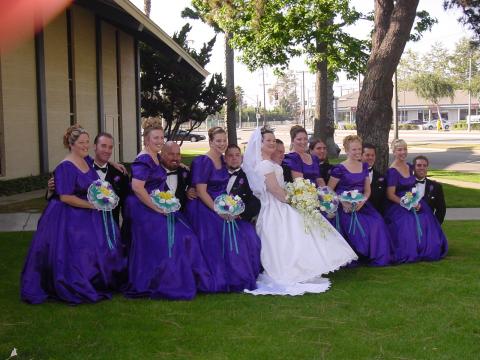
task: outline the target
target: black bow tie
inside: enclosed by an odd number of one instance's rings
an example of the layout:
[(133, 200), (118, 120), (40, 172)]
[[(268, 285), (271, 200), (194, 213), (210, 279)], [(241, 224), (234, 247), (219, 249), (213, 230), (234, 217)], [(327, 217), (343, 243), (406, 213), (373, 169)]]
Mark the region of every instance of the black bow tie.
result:
[(421, 183), (419, 184), (425, 184), (426, 179), (425, 181), (425, 179), (421, 180), (416, 179), (415, 184)]
[(373, 167), (369, 167), (371, 168), (368, 168), (369, 172), (373, 172)]
[(234, 176), (238, 176), (238, 175), (241, 170), (240, 169), (233, 171), (229, 171), (229, 175), (230, 177)]
[(107, 166), (103, 167), (101, 167), (94, 163), (94, 168), (97, 172), (99, 170), (106, 174), (107, 170)]
[(169, 171), (167, 172), (167, 176), (176, 175), (179, 173), (178, 170), (172, 170), (174, 171)]

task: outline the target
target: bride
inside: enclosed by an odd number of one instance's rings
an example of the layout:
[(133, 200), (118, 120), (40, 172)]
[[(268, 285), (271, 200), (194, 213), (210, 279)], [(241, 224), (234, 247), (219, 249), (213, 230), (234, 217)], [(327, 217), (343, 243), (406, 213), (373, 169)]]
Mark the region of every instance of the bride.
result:
[(286, 193), (283, 187), (283, 173), (282, 168), (270, 159), (276, 148), (275, 136), (271, 130), (263, 128), (257, 128), (252, 135), (248, 143), (244, 158), (243, 167), (253, 192), (260, 200), (262, 205), (256, 225), (256, 229), (262, 243), (261, 260), (264, 270), (257, 280), (257, 289), (252, 291), (245, 291), (255, 295), (300, 295), (306, 292), (318, 293), (326, 291), (330, 286), (330, 281), (320, 275), (333, 271), (358, 258), (349, 245), (328, 221), (324, 219), (306, 233), (304, 226), (304, 219), (300, 213), (286, 203)]

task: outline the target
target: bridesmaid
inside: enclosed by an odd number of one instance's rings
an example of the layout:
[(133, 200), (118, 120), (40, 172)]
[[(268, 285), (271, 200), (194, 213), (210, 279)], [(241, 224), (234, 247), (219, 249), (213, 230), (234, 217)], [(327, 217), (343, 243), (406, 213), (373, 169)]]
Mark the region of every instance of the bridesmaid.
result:
[(300, 177), (307, 179), (317, 186), (325, 186), (325, 182), (320, 174), (319, 160), (316, 155), (307, 153), (308, 143), (308, 138), (306, 130), (302, 127), (298, 125), (293, 125), (290, 132), (292, 148), (292, 152), (286, 155), (283, 164), (291, 169), (292, 177), (294, 179)]
[(417, 221), (413, 212), (406, 209), (399, 205), (400, 199), (407, 191), (411, 191), (415, 186), (415, 178), (412, 165), (406, 162), (408, 152), (406, 142), (400, 138), (392, 141), (391, 147), (394, 155), (394, 160), (387, 172), (387, 196), (388, 202), (385, 214), (385, 219), (393, 241), (396, 262), (403, 263), (422, 261), (432, 261), (439, 260), (446, 255), (448, 248), (447, 240), (442, 230), (440, 225), (426, 202), (422, 199), (416, 209), (420, 226), (417, 230)]
[(350, 245), (359, 256), (360, 261), (364, 261), (373, 266), (387, 266), (391, 261), (391, 239), (388, 230), (382, 217), (368, 201), (371, 192), (368, 168), (368, 163), (361, 163), (362, 149), (362, 143), (361, 138), (356, 135), (350, 135), (345, 137), (343, 143), (345, 151), (348, 159), (333, 168), (328, 186), (333, 189), (339, 194), (345, 191), (357, 190), (365, 195), (365, 200), (356, 206), (355, 211), (360, 225), (354, 229), (351, 225), (352, 217), (352, 205), (343, 201), (338, 211), (340, 230)]
[(227, 217), (218, 215), (214, 210), (214, 201), (217, 196), (225, 194), (229, 178), (229, 174), (222, 154), (224, 153), (227, 147), (226, 131), (219, 127), (210, 128), (208, 133), (210, 150), (205, 155), (197, 156), (192, 163), (192, 186), (196, 187), (198, 198), (189, 202), (187, 206), (187, 215), (199, 238), (201, 249), (213, 277), (213, 281), (208, 291), (213, 292), (237, 292), (245, 289), (252, 290), (256, 288), (256, 280), (259, 270), (257, 265), (259, 256), (260, 241), (252, 224), (244, 220), (236, 219), (238, 227), (236, 234), (236, 241), (238, 245), (238, 254), (235, 248), (230, 247), (231, 236), (225, 227), (225, 221)]
[(311, 139), (309, 143), (309, 153), (316, 156), (318, 158), (319, 162), (320, 175), (323, 180), (325, 184), (327, 184), (330, 176), (331, 171), (333, 167), (329, 162), (327, 156), (327, 147), (325, 143), (320, 139)]
[(167, 219), (165, 213), (154, 205), (149, 194), (156, 189), (164, 191), (167, 178), (166, 170), (161, 166), (159, 153), (164, 143), (164, 134), (160, 120), (149, 118), (142, 123), (144, 143), (144, 149), (140, 152), (131, 166), (132, 174), (132, 186), (133, 193), (127, 197), (124, 216), (124, 234), (129, 234), (131, 245), (129, 260), (129, 280), (125, 293), (126, 297), (148, 297), (154, 299), (162, 298), (174, 300), (189, 300), (195, 297), (197, 290), (196, 278), (200, 289), (205, 289), (205, 282), (209, 282), (209, 273), (204, 264), (198, 245), (198, 240), (180, 212), (175, 213), (175, 223), (174, 242), (170, 256), (167, 235)]
[(99, 179), (98, 174), (86, 160), (89, 149), (89, 134), (78, 123), (67, 129), (63, 139), (64, 145), (70, 152), (57, 167), (54, 172), (57, 197), (51, 199), (40, 219), (28, 253), (21, 277), (21, 299), (32, 304), (38, 304), (52, 298), (72, 304), (89, 303), (111, 298), (111, 292), (118, 287), (124, 268), (124, 260), (121, 255), (119, 232), (115, 222), (107, 225), (114, 227), (117, 247), (110, 249), (107, 243), (102, 216), (87, 200), (87, 191), (91, 183)]

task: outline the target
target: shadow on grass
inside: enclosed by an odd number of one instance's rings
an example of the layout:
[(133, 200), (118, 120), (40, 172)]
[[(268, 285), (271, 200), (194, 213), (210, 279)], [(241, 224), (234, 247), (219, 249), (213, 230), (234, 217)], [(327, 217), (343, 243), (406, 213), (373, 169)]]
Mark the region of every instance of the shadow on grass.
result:
[(276, 359), (476, 359), (480, 350), (479, 271), (480, 235), (480, 221), (446, 222), (445, 227), (450, 245), (449, 256), (441, 262), (421, 263), (383, 268), (361, 268), (340, 270), (331, 276), (333, 287), (327, 293), (297, 297), (258, 297), (242, 294), (200, 295), (191, 302), (128, 300), (117, 294), (112, 301), (74, 307), (54, 302), (36, 306), (25, 305), (19, 301), (19, 275), (31, 237), (31, 233), (12, 233), (0, 234), (0, 337), (0, 358), (7, 358), (14, 346), (19, 350), (19, 359)]

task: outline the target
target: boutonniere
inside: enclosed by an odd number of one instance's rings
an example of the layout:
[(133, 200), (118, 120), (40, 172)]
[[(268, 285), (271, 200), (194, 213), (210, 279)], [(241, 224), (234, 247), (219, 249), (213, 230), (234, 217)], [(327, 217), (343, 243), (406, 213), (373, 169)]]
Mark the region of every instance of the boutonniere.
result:
[(118, 176), (115, 176), (113, 180), (115, 181), (113, 182), (119, 182), (120, 180), (120, 176), (116, 175)]
[(240, 178), (239, 183), (241, 185), (243, 185), (245, 181), (243, 178)]
[(384, 177), (382, 177), (378, 178), (379, 183), (380, 182), (383, 182), (384, 181)]
[(187, 171), (183, 171), (182, 174), (182, 176), (185, 180), (188, 176), (188, 172)]
[(433, 185), (430, 185), (429, 189), (431, 190), (429, 191), (433, 191)]

